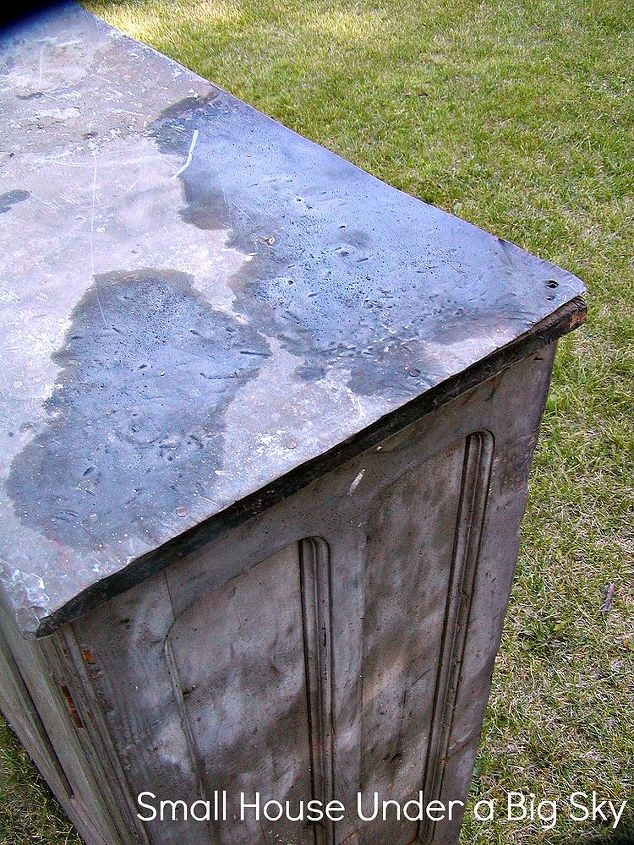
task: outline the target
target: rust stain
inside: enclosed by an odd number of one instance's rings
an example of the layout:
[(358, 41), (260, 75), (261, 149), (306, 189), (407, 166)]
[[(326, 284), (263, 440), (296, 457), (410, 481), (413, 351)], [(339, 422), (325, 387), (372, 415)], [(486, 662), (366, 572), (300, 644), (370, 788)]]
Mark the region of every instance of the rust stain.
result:
[(65, 684), (61, 684), (60, 688), (65, 700), (69, 714), (76, 728), (82, 729), (84, 726), (69, 689)]

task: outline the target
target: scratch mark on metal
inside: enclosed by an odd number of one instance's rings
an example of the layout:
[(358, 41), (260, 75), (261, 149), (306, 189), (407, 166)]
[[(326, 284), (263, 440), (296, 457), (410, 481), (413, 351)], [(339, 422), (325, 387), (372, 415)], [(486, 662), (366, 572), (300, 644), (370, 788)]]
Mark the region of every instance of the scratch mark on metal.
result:
[(348, 495), (353, 494), (361, 482), (365, 473), (365, 469), (362, 469), (357, 475), (352, 482), (348, 491)]
[(45, 45), (42, 45), (40, 52), (39, 63), (38, 87), (38, 89), (41, 88), (43, 75), (43, 59), (44, 55)]
[[(91, 272), (91, 283), (95, 275), (94, 252), (94, 230), (97, 183), (97, 156), (93, 149), (92, 153), (94, 161), (92, 189), (91, 221), (90, 226), (90, 250)], [(105, 327), (107, 328), (107, 324), (105, 318), (101, 301), (98, 290), (96, 290), (96, 297), (102, 319)]]
[(198, 140), (199, 133), (199, 129), (194, 129), (192, 140), (188, 153), (187, 158), (184, 164), (173, 176), (173, 178), (178, 178), (190, 165), (192, 161), (193, 155), (194, 150)]

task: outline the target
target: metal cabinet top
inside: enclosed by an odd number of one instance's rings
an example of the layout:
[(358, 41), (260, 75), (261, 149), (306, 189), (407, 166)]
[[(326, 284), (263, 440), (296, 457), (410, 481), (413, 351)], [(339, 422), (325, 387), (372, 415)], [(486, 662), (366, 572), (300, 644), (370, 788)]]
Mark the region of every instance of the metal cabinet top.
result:
[(329, 151), (305, 139), (151, 49), (128, 39), (75, 5), (59, 7), (3, 33), (0, 54), (2, 269), (0, 277), (1, 390), (0, 579), (3, 597), (25, 632), (44, 633), (139, 579), (228, 523), (243, 519), (362, 450), (411, 419), (470, 387), (525, 351), (530, 338), (548, 339), (566, 331), (583, 318), (582, 284), (576, 277), (502, 240), (387, 185)]

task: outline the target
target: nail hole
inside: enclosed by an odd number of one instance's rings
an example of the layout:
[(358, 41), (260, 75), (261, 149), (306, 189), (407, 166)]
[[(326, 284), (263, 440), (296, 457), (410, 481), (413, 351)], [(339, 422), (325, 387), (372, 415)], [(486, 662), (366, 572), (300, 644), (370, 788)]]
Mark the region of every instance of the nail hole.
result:
[(559, 283), (559, 282), (555, 280), (550, 280), (546, 282), (546, 286), (552, 289), (558, 287)]

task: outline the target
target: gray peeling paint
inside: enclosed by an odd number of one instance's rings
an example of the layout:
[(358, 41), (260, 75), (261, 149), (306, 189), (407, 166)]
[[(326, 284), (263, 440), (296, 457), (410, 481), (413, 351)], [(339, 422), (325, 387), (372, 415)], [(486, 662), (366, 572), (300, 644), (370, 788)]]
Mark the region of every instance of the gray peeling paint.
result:
[(26, 631), (34, 630), (86, 591), (97, 591), (167, 543), (344, 444), (354, 442), (371, 426), (395, 417), (405, 405), (512, 343), (584, 291), (576, 277), (456, 218), (388, 186), (330, 152), (306, 140), (159, 54), (126, 38), (76, 6), (68, 4), (4, 34), (0, 40), (1, 149), (6, 188), (0, 199), (3, 245), (0, 254), (0, 402), (0, 586), (6, 603)]

